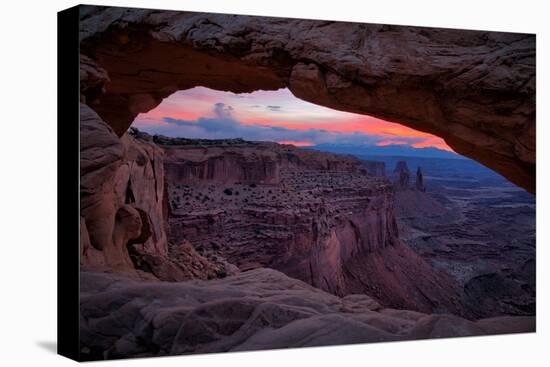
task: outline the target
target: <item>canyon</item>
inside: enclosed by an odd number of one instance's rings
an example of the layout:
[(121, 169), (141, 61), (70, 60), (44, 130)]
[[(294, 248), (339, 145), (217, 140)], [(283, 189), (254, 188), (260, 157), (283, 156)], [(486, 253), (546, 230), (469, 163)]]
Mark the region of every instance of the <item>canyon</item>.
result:
[[(257, 268), (269, 267), (331, 293), (342, 296), (357, 293), (370, 294), (385, 305), (430, 313), (436, 311), (460, 314), (462, 310), (456, 285), (445, 274), (437, 272), (399, 240), (393, 209), (393, 187), (385, 178), (368, 175), (363, 163), (355, 158), (271, 143), (260, 143), (235, 140), (210, 141), (208, 145), (182, 139), (153, 136), (131, 129), (116, 146), (118, 137), (83, 105), (83, 137), (90, 143), (96, 139), (104, 146), (94, 152), (107, 154), (106, 158), (90, 157), (103, 164), (109, 159), (114, 162), (82, 176), (83, 201), (81, 215), (82, 250), (81, 263), (85, 269), (116, 270), (142, 278), (174, 281), (215, 278)], [(108, 142), (94, 129), (86, 129), (93, 121), (114, 139)], [(93, 155), (87, 145), (83, 145), (83, 160)], [(116, 155), (106, 148), (110, 143), (117, 147)], [(95, 118), (84, 118), (87, 113)]]
[[(238, 93), (287, 87), (296, 97), (331, 108), (388, 119), (444, 138), (454, 150), (475, 159), (534, 194), (535, 190), (535, 38), (531, 35), (274, 18), (88, 6), (80, 6), (80, 304), (81, 356), (89, 360), (430, 338), (534, 331), (534, 225), (525, 218), (528, 233), (518, 234), (518, 242), (505, 247), (504, 241), (488, 241), (514, 215), (532, 216), (523, 206), (506, 208), (511, 215), (501, 215), (494, 228), (483, 221), (500, 209), (474, 204), (478, 198), (470, 186), (434, 188), (429, 166), (416, 171), (416, 178), (401, 164), (394, 181), (392, 164), (282, 144), (234, 139), (210, 140), (153, 136), (130, 127), (137, 114), (151, 110), (173, 92), (199, 85)], [(490, 262), (465, 274), (459, 270), (477, 256)]]
[(265, 142), (249, 142), (238, 139), (200, 141), (149, 135), (132, 128), (120, 138), (87, 105), (81, 104), (81, 192), (81, 355), (85, 360), (318, 345), (534, 331), (533, 314), (513, 316), (498, 313), (479, 316), (468, 307), (460, 282), (416, 253), (400, 239), (394, 208), (399, 191), (387, 177), (374, 175), (386, 166), (342, 155)]
[(360, 161), (350, 156), (343, 156), (274, 143), (230, 141), (212, 142), (208, 145), (178, 145), (178, 139), (154, 137), (164, 149), (169, 214), (168, 218), (169, 238), (175, 245), (183, 238), (189, 240), (201, 255), (229, 262), (244, 271), (261, 267), (269, 267), (336, 295), (367, 293), (387, 305), (427, 312), (437, 310), (457, 313), (461, 310), (454, 285), (445, 276), (434, 271), (418, 256), (400, 242), (393, 212), (393, 192), (391, 184), (384, 178), (368, 176)]
[[(407, 158), (408, 163), (423, 167), (425, 190), (417, 190), (411, 181), (409, 189), (396, 191), (394, 209), (401, 239), (434, 267), (448, 274), (460, 284), (463, 302), (469, 314), (477, 318), (498, 315), (534, 315), (536, 311), (536, 229), (535, 197), (511, 184), (502, 177), (469, 160)], [(395, 160), (388, 159), (386, 164), (393, 165)]]

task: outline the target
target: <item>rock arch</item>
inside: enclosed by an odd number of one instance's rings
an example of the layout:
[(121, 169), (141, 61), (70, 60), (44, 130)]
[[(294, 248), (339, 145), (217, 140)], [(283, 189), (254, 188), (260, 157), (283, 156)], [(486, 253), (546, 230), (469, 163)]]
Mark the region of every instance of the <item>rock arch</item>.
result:
[(237, 92), (249, 92), (260, 89), (269, 90), (288, 87), (298, 98), (334, 109), (375, 116), (440, 136), (456, 151), (488, 166), (530, 192), (535, 193), (535, 35), (307, 20), (105, 7), (82, 6), (80, 12), (81, 68), (81, 100), (90, 106), (121, 136), (139, 113), (149, 111), (175, 91), (200, 85), (216, 89)]

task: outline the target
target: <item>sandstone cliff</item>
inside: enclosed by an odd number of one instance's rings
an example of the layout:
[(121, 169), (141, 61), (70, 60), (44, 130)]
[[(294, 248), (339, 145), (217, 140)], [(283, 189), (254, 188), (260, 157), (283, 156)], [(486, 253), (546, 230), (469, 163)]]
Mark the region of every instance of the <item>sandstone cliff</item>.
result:
[(363, 167), (368, 174), (372, 176), (383, 177), (386, 175), (385, 168), (385, 163), (380, 161), (370, 161), (362, 160), (362, 163)]
[[(281, 180), (281, 170), (308, 170), (356, 171), (361, 164), (356, 158), (328, 153), (321, 154), (317, 151), (298, 149), (290, 145), (264, 142), (229, 141), (225, 140), (216, 141), (212, 140), (206, 146), (198, 141), (194, 144), (189, 143), (189, 138), (185, 144), (178, 144), (179, 138), (155, 137), (151, 139), (156, 142), (164, 149), (166, 157), (165, 162), (167, 180), (181, 184), (207, 181), (220, 184), (238, 182), (242, 183), (269, 184), (278, 184)], [(145, 137), (144, 132), (139, 135)]]
[[(200, 254), (214, 261), (223, 261), (235, 265), (242, 270), (270, 267), (334, 294), (367, 293), (387, 305), (431, 312), (438, 311), (460, 312), (457, 289), (445, 275), (437, 273), (418, 256), (399, 241), (393, 210), (393, 186), (385, 179), (365, 174), (362, 163), (355, 158), (271, 143), (244, 142), (229, 145), (221, 141), (217, 144), (201, 145), (167, 143), (166, 137), (164, 141), (167, 196), (170, 205), (169, 226), (169, 239), (175, 243), (183, 238), (190, 241)], [(189, 166), (201, 168), (189, 173)]]
[(131, 275), (150, 279), (179, 280), (195, 278), (215, 278), (219, 272), (225, 270), (223, 265), (215, 265), (200, 256), (185, 242), (179, 241), (169, 257), (166, 230), (166, 212), (163, 152), (156, 144), (124, 134), (120, 139), (99, 116), (87, 106), (82, 104), (80, 109), (81, 171), (81, 217), (80, 221), (81, 251), (81, 265), (88, 269), (124, 272)]

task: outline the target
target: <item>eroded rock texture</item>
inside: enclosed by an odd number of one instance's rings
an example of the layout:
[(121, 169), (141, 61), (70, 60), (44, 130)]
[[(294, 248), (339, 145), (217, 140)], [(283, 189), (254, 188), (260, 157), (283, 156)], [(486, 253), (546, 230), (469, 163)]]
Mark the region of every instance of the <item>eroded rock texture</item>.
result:
[[(214, 261), (228, 262), (243, 270), (265, 267), (273, 268), (328, 292), (339, 295), (367, 293), (386, 305), (429, 312), (440, 311), (461, 313), (458, 289), (449, 278), (433, 269), (399, 240), (393, 209), (393, 187), (386, 179), (367, 175), (360, 161), (353, 157), (297, 148), (289, 145), (228, 140), (210, 141), (209, 145), (193, 144), (186, 140), (155, 137), (164, 150), (167, 193), (169, 204), (169, 239), (175, 243), (183, 239), (190, 241), (200, 254)], [(147, 134), (139, 133), (135, 135), (147, 139)]]
[(392, 175), (392, 179), (394, 182), (394, 187), (397, 191), (410, 189), (410, 178), (411, 174), (405, 161), (399, 161), (396, 165)]
[(399, 123), (440, 136), (457, 152), (481, 162), (531, 192), (535, 192), (535, 35), (292, 19), (136, 9), (82, 6), (81, 11), (81, 51), (85, 59), (84, 86), (81, 90), (82, 97), (121, 137), (138, 113), (149, 111), (175, 91), (200, 85), (216, 89), (237, 92), (249, 92), (260, 89), (269, 90), (287, 87), (299, 98), (335, 109), (374, 116)]
[(383, 162), (362, 160), (363, 169), (367, 172), (366, 173), (372, 176), (381, 177), (385, 177), (386, 174), (385, 169), (385, 163)]
[[(384, 166), (364, 166), (350, 158), (274, 144), (252, 144), (232, 141), (196, 146), (126, 131), (137, 114), (154, 108), (170, 93), (199, 85), (236, 92), (287, 87), (299, 98), (332, 108), (381, 117), (442, 136), (455, 150), (483, 162), (534, 193), (535, 172), (534, 37), (525, 35), (402, 27), (316, 21), (82, 6), (81, 11), (81, 266), (81, 354), (90, 359), (273, 348), (510, 332), (534, 331), (534, 317), (485, 319), (474, 323), (455, 316), (386, 309), (382, 305), (433, 313), (463, 313), (453, 280), (432, 268), (399, 240), (393, 210), (393, 189), (385, 179), (377, 177)], [(468, 287), (472, 298), (495, 282), (484, 279)], [(133, 280), (100, 271), (123, 273)], [(263, 267), (273, 267), (296, 279)], [(157, 282), (202, 279), (178, 283)]]
[[(428, 190), (402, 190), (395, 193), (394, 207), (401, 239), (434, 267), (445, 272), (455, 279), (463, 290), (463, 303), (473, 317), (480, 318), (501, 315), (536, 315), (536, 234), (535, 197), (507, 182), (501, 177), (483, 169), (473, 162), (455, 160), (423, 166), (423, 170), (429, 178), (423, 182), (428, 186)], [(409, 165), (414, 166), (423, 161), (410, 158)]]
[(180, 241), (172, 249), (172, 253), (168, 256), (168, 245), (166, 233), (166, 209), (164, 179), (163, 150), (153, 143), (142, 140), (138, 140), (127, 134), (119, 138), (107, 124), (92, 110), (87, 105), (81, 104), (80, 112), (81, 168), (81, 217), (80, 221), (81, 245), (81, 265), (89, 269), (123, 272), (140, 277), (155, 278), (172, 281), (196, 278), (204, 279), (216, 277), (220, 271), (227, 272), (223, 264), (213, 264), (195, 252), (188, 243)]
[(91, 360), (198, 353), (254, 350), (417, 339), (527, 332), (535, 331), (535, 317), (497, 317), (474, 322), (450, 315), (428, 315), (412, 311), (384, 308), (371, 298), (364, 295), (352, 295), (341, 298), (330, 294), (271, 269), (256, 269), (223, 279), (174, 283), (134, 281), (114, 274), (81, 272), (81, 333), (80, 337), (81, 357), (85, 360)]

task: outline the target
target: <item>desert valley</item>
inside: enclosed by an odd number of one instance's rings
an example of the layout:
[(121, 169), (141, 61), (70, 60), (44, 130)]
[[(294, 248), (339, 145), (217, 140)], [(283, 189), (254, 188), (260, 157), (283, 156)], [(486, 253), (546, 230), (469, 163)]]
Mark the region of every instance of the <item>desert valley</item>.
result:
[[(407, 162), (386, 157), (386, 161), (366, 161), (356, 157), (266, 142), (251, 142), (240, 139), (204, 140), (151, 136), (132, 127), (119, 142), (97, 115), (82, 106), (82, 139), (91, 144), (81, 152), (83, 165), (82, 187), (92, 187), (103, 181), (102, 191), (83, 196), (81, 299), (83, 353), (91, 359), (334, 344), (527, 331), (534, 327), (534, 197), (471, 161), (457, 160), (437, 167), (438, 160), (409, 158), (409, 164), (423, 164), (422, 182), (407, 169)], [(104, 219), (114, 215), (113, 238), (104, 239)], [(514, 245), (505, 240), (510, 223), (520, 235)], [(109, 195), (108, 207), (97, 205), (98, 195)], [(113, 241), (103, 249), (97, 244)]]

